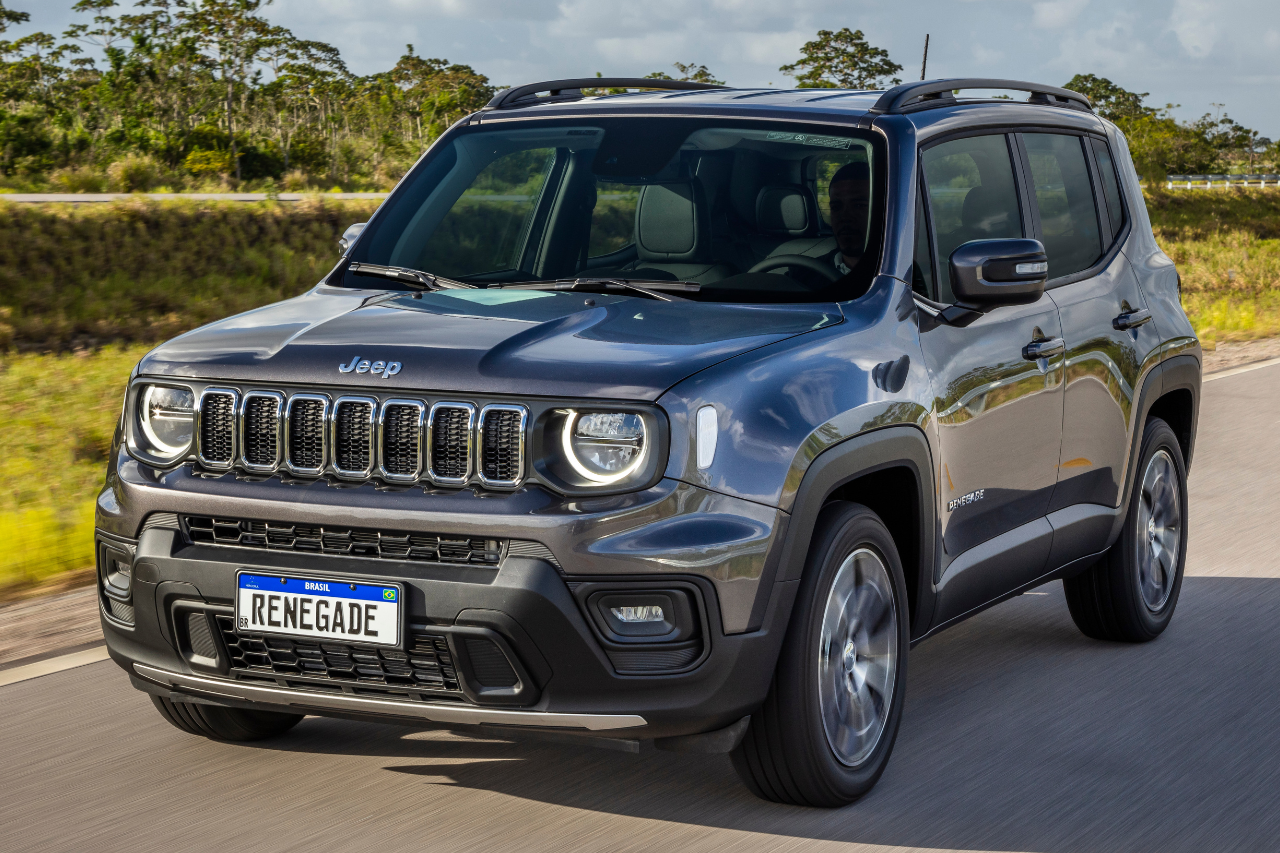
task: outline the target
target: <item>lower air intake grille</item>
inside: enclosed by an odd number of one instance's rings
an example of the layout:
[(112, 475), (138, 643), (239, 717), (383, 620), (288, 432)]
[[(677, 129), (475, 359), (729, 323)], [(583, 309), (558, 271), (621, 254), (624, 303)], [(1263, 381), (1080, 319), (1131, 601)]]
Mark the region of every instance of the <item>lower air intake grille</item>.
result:
[(440, 479), (461, 479), (466, 477), (470, 471), (469, 445), (472, 410), (467, 407), (442, 406), (435, 407), (432, 414), (430, 460), (431, 474)]
[(243, 439), (243, 451), (244, 460), (248, 465), (258, 467), (273, 467), (278, 463), (279, 443), (278, 421), (280, 402), (275, 396), (261, 396), (247, 395), (244, 406)]
[(481, 472), (487, 481), (507, 483), (515, 483), (522, 476), (522, 429), (524, 414), (520, 409), (486, 409), (482, 423)]
[(218, 465), (229, 465), (233, 462), (234, 446), (234, 420), (235, 398), (232, 394), (215, 392), (205, 394), (202, 401), (200, 419), (199, 452), (204, 461)]
[(135, 614), (134, 607), (130, 605), (111, 598), (103, 598), (107, 602), (111, 615), (116, 619), (130, 625), (134, 624), (135, 620)]
[(210, 630), (207, 617), (203, 612), (189, 611), (187, 615), (187, 632), (191, 650), (197, 655), (208, 658), (217, 658), (217, 650), (213, 636)]
[(315, 399), (295, 399), (291, 404), (288, 427), (289, 462), (295, 469), (316, 471), (325, 465), (323, 432), (325, 403)]
[(189, 538), (194, 543), (305, 552), (329, 555), (454, 564), (497, 565), (502, 555), (505, 540), (376, 530), (326, 525), (307, 525), (187, 516), (182, 518)]
[(418, 632), (410, 635), (406, 651), (357, 645), (268, 637), (258, 634), (237, 634), (231, 615), (218, 615), (218, 626), (229, 651), (232, 670), (248, 673), (351, 683), (355, 685), (380, 685), (398, 689), (398, 693), (419, 691), (460, 693), (456, 668), (445, 636)]
[(694, 662), (701, 654), (701, 644), (695, 641), (684, 648), (657, 650), (652, 649), (631, 651), (609, 649), (607, 653), (616, 670), (621, 673), (652, 673), (679, 670)]
[(365, 473), (372, 467), (372, 417), (373, 405), (369, 402), (342, 400), (336, 404), (334, 447), (335, 466), (342, 472)]
[(469, 637), (464, 639), (467, 655), (470, 659), (470, 669), (475, 681), (484, 687), (511, 687), (516, 685), (519, 679), (504, 654), (491, 640)]
[(398, 477), (416, 478), (420, 469), (421, 425), (422, 410), (421, 405), (390, 403), (384, 406), (382, 417), (382, 466), (387, 474)]

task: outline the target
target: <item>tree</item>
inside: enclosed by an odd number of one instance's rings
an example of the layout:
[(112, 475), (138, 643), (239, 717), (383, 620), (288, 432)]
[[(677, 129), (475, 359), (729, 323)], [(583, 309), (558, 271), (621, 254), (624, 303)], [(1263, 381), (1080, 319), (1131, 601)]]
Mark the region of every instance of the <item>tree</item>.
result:
[(1097, 114), (1114, 122), (1156, 115), (1159, 111), (1142, 103), (1149, 93), (1137, 93), (1125, 90), (1108, 79), (1091, 74), (1077, 74), (1066, 83), (1065, 88), (1082, 94), (1089, 98)]
[(887, 51), (869, 44), (861, 30), (851, 31), (846, 27), (838, 31), (820, 30), (815, 40), (806, 43), (801, 49), (802, 56), (797, 62), (783, 66), (779, 70), (795, 79), (799, 88), (879, 89), (885, 87), (886, 77), (892, 86), (902, 82), (895, 76), (903, 67), (892, 62)]
[(705, 65), (700, 65), (691, 63), (687, 64), (676, 62), (672, 65), (682, 75), (678, 77), (673, 77), (664, 72), (658, 71), (646, 75), (645, 79), (677, 80), (682, 81), (696, 82), (714, 85), (725, 85), (725, 81), (716, 79)]

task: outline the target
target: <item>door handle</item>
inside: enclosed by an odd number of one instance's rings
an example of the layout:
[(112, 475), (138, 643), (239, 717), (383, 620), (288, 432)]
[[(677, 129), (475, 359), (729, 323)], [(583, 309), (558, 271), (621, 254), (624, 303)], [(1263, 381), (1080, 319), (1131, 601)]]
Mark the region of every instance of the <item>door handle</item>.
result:
[(1150, 321), (1152, 318), (1151, 312), (1147, 309), (1142, 309), (1121, 314), (1113, 319), (1113, 327), (1117, 330), (1127, 330), (1136, 328)]
[(1033, 361), (1043, 358), (1048, 358), (1059, 355), (1065, 352), (1065, 343), (1062, 337), (1044, 340), (1034, 341), (1025, 346), (1022, 352), (1025, 359)]

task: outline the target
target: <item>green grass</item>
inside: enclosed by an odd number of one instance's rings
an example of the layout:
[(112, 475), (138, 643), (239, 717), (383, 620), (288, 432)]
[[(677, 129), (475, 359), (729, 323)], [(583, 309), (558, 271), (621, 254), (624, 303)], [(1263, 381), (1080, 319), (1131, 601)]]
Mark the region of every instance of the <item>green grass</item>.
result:
[(0, 266), (0, 349), (59, 351), (114, 342), (155, 342), (219, 318), (301, 293), (315, 284), (338, 260), (337, 239), (350, 223), (367, 220), (378, 201), (324, 199), (319, 197), (297, 203), (260, 203), (133, 200), (106, 204), (13, 204), (0, 201), (0, 245), (5, 245), (5, 263)]
[(1147, 203), (1157, 241), (1178, 266), (1182, 279), (1183, 305), (1199, 335), (1211, 347), (1219, 341), (1244, 340), (1280, 335), (1280, 192), (1264, 190), (1238, 190), (1191, 192), (1156, 191), (1147, 193)]
[[(92, 564), (93, 506), (129, 372), (151, 344), (211, 320), (291, 296), (308, 288), (336, 261), (336, 238), (349, 223), (366, 220), (377, 203), (319, 200), (297, 204), (166, 201), (73, 206), (0, 204), (0, 238), (7, 249), (0, 269), (0, 477), (8, 490), (0, 493), (0, 541), (8, 546), (8, 558), (0, 567), (0, 596)], [(1184, 306), (1206, 342), (1280, 335), (1280, 192), (1256, 191), (1152, 193), (1147, 198), (1157, 239), (1182, 271)]]
[(106, 459), (121, 408), (125, 384), (132, 368), (147, 350), (147, 346), (109, 347), (94, 353), (56, 355), (16, 354), (0, 357), (0, 481), (7, 487), (0, 495), (0, 541), (6, 545), (6, 558), (0, 565), (0, 592), (33, 585), (64, 572), (92, 564), (94, 499), (103, 482)]

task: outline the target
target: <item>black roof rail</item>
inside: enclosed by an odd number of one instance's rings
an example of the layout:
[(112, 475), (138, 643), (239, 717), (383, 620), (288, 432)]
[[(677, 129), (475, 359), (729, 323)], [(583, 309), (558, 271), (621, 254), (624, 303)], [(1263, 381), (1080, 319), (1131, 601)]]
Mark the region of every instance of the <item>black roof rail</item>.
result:
[(887, 90), (877, 101), (870, 111), (874, 113), (900, 113), (956, 102), (952, 91), (966, 89), (987, 89), (1006, 90), (1030, 93), (1029, 102), (1047, 105), (1053, 105), (1092, 112), (1092, 105), (1086, 96), (1063, 88), (1012, 80), (980, 78), (953, 78), (907, 83)]
[[(714, 90), (730, 88), (725, 86), (697, 82), (648, 78), (594, 78), (569, 79), (543, 82), (509, 88), (498, 93), (483, 109), (487, 110), (506, 109), (580, 99), (584, 97), (581, 90), (585, 88), (617, 88), (667, 90)], [(548, 96), (538, 97), (540, 92), (547, 92)]]

